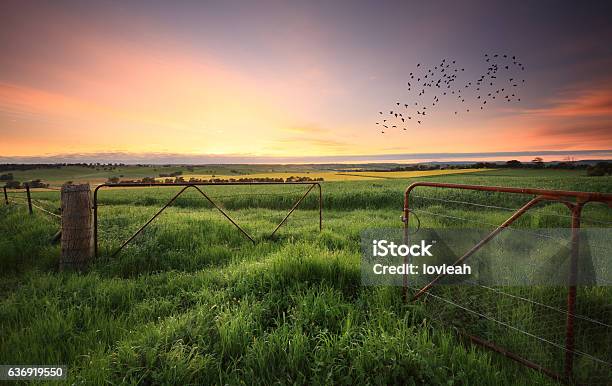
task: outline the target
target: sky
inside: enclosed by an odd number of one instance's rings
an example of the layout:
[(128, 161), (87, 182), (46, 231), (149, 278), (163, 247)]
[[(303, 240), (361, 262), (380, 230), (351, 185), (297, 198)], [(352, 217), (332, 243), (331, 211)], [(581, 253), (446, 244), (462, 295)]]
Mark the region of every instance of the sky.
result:
[[(510, 154), (527, 157), (540, 153), (559, 160), (565, 154), (579, 158), (612, 158), (612, 7), (609, 2), (507, 1), (219, 1), (133, 2), (111, 1), (4, 1), (0, 2), (0, 161), (22, 160), (114, 158), (143, 160), (177, 156), (182, 159), (228, 160), (250, 162), (257, 159), (314, 162), (318, 160), (397, 159), (404, 155), (427, 154), (442, 159), (442, 154), (467, 153), (471, 159)], [(450, 57), (466, 69), (466, 76), (473, 77), (482, 71), (484, 53), (506, 53), (517, 56), (525, 68), (521, 102), (490, 104), (488, 109), (455, 115), (457, 101), (447, 101), (423, 124), (383, 133), (375, 125), (380, 110), (388, 110), (397, 100), (411, 102), (405, 86), (416, 64), (431, 65)]]

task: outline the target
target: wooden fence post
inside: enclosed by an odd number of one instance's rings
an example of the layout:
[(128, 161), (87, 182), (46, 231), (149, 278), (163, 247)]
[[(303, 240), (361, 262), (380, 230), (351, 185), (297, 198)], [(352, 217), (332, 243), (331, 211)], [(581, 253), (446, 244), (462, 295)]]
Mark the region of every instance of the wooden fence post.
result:
[(89, 184), (70, 185), (66, 184), (61, 187), (61, 248), (60, 271), (71, 268), (72, 267), (82, 271), (93, 258), (93, 240), (91, 191)]
[(9, 205), (8, 194), (7, 195), (7, 190), (6, 186), (3, 187), (5, 203), (7, 205)]

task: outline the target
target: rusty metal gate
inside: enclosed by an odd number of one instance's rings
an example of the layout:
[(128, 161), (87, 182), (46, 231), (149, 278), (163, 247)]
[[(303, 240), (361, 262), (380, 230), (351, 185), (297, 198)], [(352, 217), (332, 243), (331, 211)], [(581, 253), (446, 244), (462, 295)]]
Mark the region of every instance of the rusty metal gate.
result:
[(176, 194), (151, 218), (143, 225), (130, 237), (121, 244), (121, 246), (112, 253), (112, 257), (116, 256), (128, 244), (150, 224), (181, 195), (187, 190), (191, 188), (197, 191), (247, 238), (255, 244), (255, 239), (250, 235), (238, 224), (216, 203), (199, 187), (202, 186), (234, 186), (243, 185), (247, 186), (262, 185), (304, 185), (309, 187), (305, 193), (296, 201), (283, 219), (275, 228), (270, 235), (270, 237), (274, 235), (310, 192), (316, 187), (318, 187), (319, 219), (319, 230), (322, 230), (322, 192), (321, 185), (317, 182), (228, 182), (208, 183), (204, 182), (196, 183), (186, 182), (184, 183), (153, 183), (149, 184), (135, 183), (131, 183), (101, 184), (94, 189), (93, 199), (94, 237), (94, 255), (98, 258), (98, 191), (102, 188), (135, 187), (145, 188), (148, 187), (184, 187)]
[[(604, 331), (602, 345), (612, 345), (612, 326), (608, 320), (612, 314), (609, 310), (611, 299), (607, 300), (604, 322), (576, 313), (577, 297), (577, 270), (579, 257), (579, 234), (582, 210), (585, 205), (592, 202), (604, 203), (612, 208), (612, 194), (585, 192), (501, 187), (428, 182), (418, 182), (411, 185), (405, 190), (403, 215), (402, 220), (404, 224), (404, 237), (406, 241), (409, 237), (409, 221), (411, 213), (410, 194), (415, 188), (424, 187), (518, 194), (535, 196), (455, 261), (453, 265), (461, 264), (492, 239), (528, 211), (541, 202), (556, 202), (564, 204), (569, 209), (571, 216), (571, 233), (569, 271), (569, 276), (565, 290), (565, 309), (556, 309), (562, 316), (559, 337), (563, 331), (564, 341), (556, 343), (534, 336), (529, 337), (538, 340), (538, 344), (552, 343), (561, 354), (546, 362), (557, 370), (524, 357), (520, 353), (521, 349), (502, 347), (477, 335), (466, 333), (461, 328), (457, 329), (472, 342), (502, 354), (522, 364), (539, 371), (561, 382), (582, 383), (584, 379), (576, 379), (574, 372), (576, 356), (596, 361), (596, 367), (603, 370), (597, 374), (597, 379), (589, 378), (586, 382), (590, 384), (597, 383), (610, 384), (612, 380), (612, 358), (602, 359), (576, 349), (576, 322), (590, 323), (589, 328), (593, 329), (596, 327)], [(453, 299), (453, 294), (442, 297), (433, 293), (436, 285), (445, 275), (441, 274), (422, 287), (411, 287), (408, 282), (408, 277), (404, 275), (403, 294), (403, 302), (422, 300), (429, 298), (449, 303), (454, 307), (463, 308), (462, 312), (471, 312), (475, 309), (480, 310), (477, 306), (471, 307), (474, 303), (466, 306)], [(513, 296), (522, 302), (531, 302), (529, 306), (553, 307), (513, 295), (497, 291), (505, 296)], [(513, 324), (499, 318), (493, 321), (501, 324), (508, 331), (513, 328)], [(487, 318), (491, 316), (480, 312), (478, 318)], [(583, 333), (590, 330), (583, 328), (578, 331)], [(472, 296), (471, 301), (479, 296)]]

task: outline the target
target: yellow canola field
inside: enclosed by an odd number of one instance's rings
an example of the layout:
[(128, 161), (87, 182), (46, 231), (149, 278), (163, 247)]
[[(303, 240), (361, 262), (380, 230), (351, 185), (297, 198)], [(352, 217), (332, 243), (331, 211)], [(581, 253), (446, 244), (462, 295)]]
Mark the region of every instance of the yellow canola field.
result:
[[(390, 172), (316, 172), (278, 172), (237, 175), (203, 175), (186, 174), (182, 177), (187, 181), (191, 178), (208, 179), (215, 178), (228, 179), (233, 178), (237, 180), (241, 178), (281, 178), (285, 179), (292, 176), (298, 177), (322, 178), (326, 181), (370, 180), (385, 179), (398, 179), (419, 177), (452, 174), (458, 174), (474, 172), (481, 172), (489, 169), (451, 169), (447, 170), (408, 171)], [(163, 180), (163, 178), (158, 178), (158, 180)]]

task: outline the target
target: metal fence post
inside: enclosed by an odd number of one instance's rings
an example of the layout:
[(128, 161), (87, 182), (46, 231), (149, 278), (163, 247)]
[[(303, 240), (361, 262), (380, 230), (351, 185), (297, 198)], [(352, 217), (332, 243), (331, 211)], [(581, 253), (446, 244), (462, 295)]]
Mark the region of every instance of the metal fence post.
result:
[(98, 214), (97, 195), (99, 188), (103, 185), (99, 185), (101, 186), (97, 186), (94, 190), (93, 197), (93, 236), (94, 242), (93, 240), (94, 246), (94, 258), (98, 259)]
[(574, 330), (574, 316), (576, 305), (576, 299), (578, 272), (578, 265), (580, 242), (580, 221), (582, 206), (582, 202), (578, 202), (572, 206), (572, 219), (571, 223), (572, 231), (570, 269), (568, 281), (567, 310), (566, 326), (565, 349), (564, 375), (569, 381), (572, 377), (575, 345)]
[(322, 189), (321, 185), (318, 182), (317, 184), (319, 192), (319, 231), (322, 231), (323, 220), (322, 217), (323, 206)]
[[(410, 217), (409, 202), (409, 197), (407, 193), (405, 196), (403, 213), (402, 217), (403, 227), (403, 242), (405, 245), (409, 245), (409, 221)], [(405, 304), (408, 299), (408, 274), (405, 272), (403, 276), (402, 295), (402, 299)], [(404, 270), (408, 266), (409, 262), (408, 256), (404, 256)]]
[(30, 214), (33, 214), (33, 210), (32, 205), (31, 196), (29, 184), (25, 184), (27, 196), (28, 205), (28, 209)]

